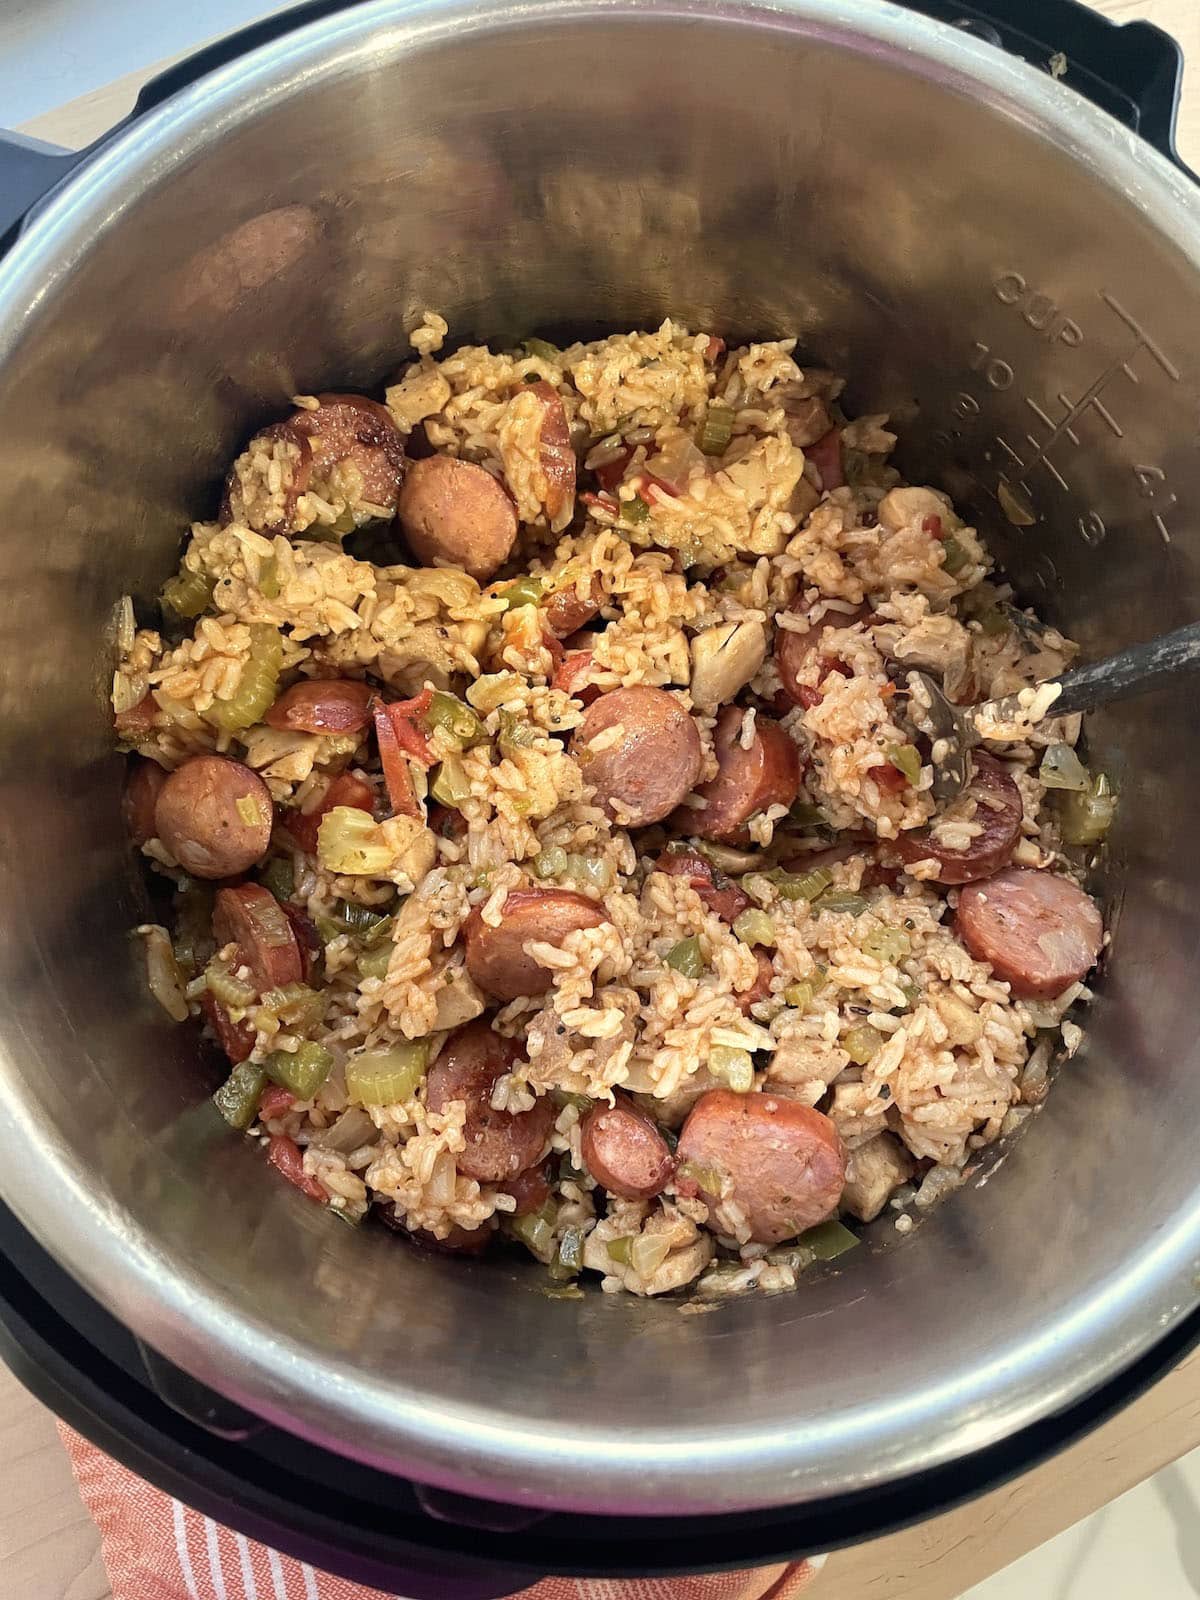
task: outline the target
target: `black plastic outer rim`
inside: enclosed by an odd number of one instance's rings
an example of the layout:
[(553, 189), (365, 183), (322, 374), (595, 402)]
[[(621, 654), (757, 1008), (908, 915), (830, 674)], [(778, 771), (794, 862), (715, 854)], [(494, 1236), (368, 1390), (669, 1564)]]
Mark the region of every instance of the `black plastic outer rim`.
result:
[[(899, 1483), (802, 1507), (698, 1518), (610, 1518), (558, 1513), (516, 1533), (465, 1527), (421, 1515), (410, 1485), (353, 1465), (269, 1427), (248, 1443), (235, 1443), (207, 1432), (164, 1404), (148, 1386), (129, 1336), (51, 1261), (10, 1214), (0, 1209), (0, 1355), (32, 1392), (67, 1422), (135, 1473), (226, 1526), (347, 1579), (430, 1600), (484, 1600), (525, 1587), (543, 1573), (644, 1577), (767, 1564), (863, 1541), (932, 1516), (1000, 1485), (1068, 1445), (1136, 1398), (1200, 1342), (1200, 1310), (1190, 1316), (1119, 1378), (1063, 1412), (965, 1459)], [(355, 1485), (370, 1484), (370, 1496), (355, 1492)]]

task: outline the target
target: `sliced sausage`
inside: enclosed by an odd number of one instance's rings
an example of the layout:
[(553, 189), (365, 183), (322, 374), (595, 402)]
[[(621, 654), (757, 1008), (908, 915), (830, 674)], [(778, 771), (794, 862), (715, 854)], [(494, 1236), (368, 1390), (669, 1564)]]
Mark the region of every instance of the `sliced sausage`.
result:
[(1095, 963), (1103, 943), (1103, 922), (1094, 901), (1069, 879), (1044, 870), (1010, 868), (982, 882), (971, 883), (960, 892), (956, 925), (965, 945), (977, 959), (989, 963), (997, 977), (1009, 984), (1015, 996), (1031, 999), (1051, 999), (1082, 978)]
[(339, 679), (306, 679), (298, 682), (283, 692), (263, 717), (266, 724), (278, 730), (315, 734), (360, 732), (369, 722), (368, 708), (375, 692), (368, 684), (357, 680)]
[(717, 1174), (722, 1180), (722, 1196), (708, 1191), (701, 1182), (700, 1193), (713, 1213), (717, 1230), (724, 1229), (723, 1207), (730, 1223), (743, 1216), (754, 1241), (774, 1245), (824, 1221), (836, 1210), (845, 1183), (845, 1152), (834, 1125), (824, 1115), (796, 1101), (761, 1092), (741, 1094), (721, 1089), (704, 1094), (690, 1113), (680, 1135), (677, 1154), (681, 1169), (687, 1164), (698, 1174)]
[(457, 566), (482, 583), (490, 579), (511, 553), (518, 531), (516, 508), (503, 487), (480, 465), (436, 454), (410, 464), (398, 500), (397, 515), (414, 556), (425, 565)]
[(543, 412), (538, 445), (540, 466), (546, 482), (544, 504), (551, 529), (556, 532), (563, 531), (573, 515), (577, 465), (562, 397), (549, 381), (542, 380), (528, 386), (526, 391), (536, 399)]
[(540, 609), (544, 626), (556, 639), (565, 640), (597, 615), (603, 592), (599, 574), (593, 573), (588, 598), (581, 599), (574, 585), (553, 592), (543, 601)]
[(477, 908), (464, 924), (465, 962), (470, 978), (486, 992), (503, 1001), (541, 994), (550, 989), (553, 973), (525, 952), (525, 944), (533, 940), (559, 946), (568, 934), (578, 929), (596, 927), (606, 920), (601, 907), (577, 892), (566, 890), (521, 890), (508, 893), (499, 927), (484, 922)]
[(313, 473), (325, 480), (336, 465), (347, 462), (357, 470), (362, 484), (360, 499), (389, 514), (395, 511), (405, 459), (404, 441), (385, 406), (362, 395), (342, 393), (318, 394), (319, 408), (298, 410), (289, 420), (289, 426), (310, 442)]
[(699, 837), (734, 842), (743, 837), (746, 823), (755, 815), (778, 803), (789, 808), (797, 798), (801, 777), (799, 751), (792, 738), (776, 723), (757, 714), (749, 747), (742, 746), (743, 709), (738, 706), (726, 706), (719, 715), (714, 735), (714, 747), (719, 766), (716, 776), (696, 791), (705, 802), (704, 808), (682, 808), (677, 815), (680, 826)]
[(122, 800), (122, 812), (126, 827), (134, 843), (140, 846), (157, 835), (156, 810), (158, 796), (167, 779), (167, 773), (154, 760), (138, 759), (130, 765)]
[(333, 780), (319, 804), (311, 812), (302, 812), (294, 809), (284, 812), (283, 825), (300, 848), (311, 854), (316, 853), (320, 824), (327, 812), (339, 806), (363, 810), (372, 814), (375, 801), (375, 791), (366, 780), (351, 773), (343, 773)]
[(154, 813), (158, 837), (183, 868), (197, 878), (216, 879), (235, 876), (257, 863), (269, 848), (274, 806), (263, 779), (242, 763), (214, 755), (201, 755), (190, 758), (168, 776), (159, 793)]
[(670, 848), (662, 852), (655, 863), (655, 870), (674, 876), (685, 876), (703, 904), (725, 922), (732, 923), (741, 912), (751, 905), (750, 897), (736, 885), (715, 870), (705, 857), (695, 850)]
[(206, 991), (200, 998), (201, 1008), (220, 1046), (232, 1064), (236, 1065), (246, 1060), (252, 1052), (256, 1039), (255, 1030), (243, 1022), (234, 1022), (229, 1012), (211, 993)]
[(533, 1166), (502, 1185), (503, 1192), (511, 1195), (516, 1203), (514, 1215), (521, 1216), (536, 1214), (551, 1199), (552, 1183), (549, 1162), (544, 1162), (540, 1165)]
[[(864, 604), (851, 613), (826, 613), (819, 622), (803, 631), (778, 627), (776, 634), (774, 658), (783, 693), (791, 704), (808, 708), (819, 702), (820, 696), (815, 687), (799, 682), (813, 656), (819, 653), (824, 635), (828, 629), (844, 629), (865, 621), (870, 614), (870, 608)], [(788, 609), (794, 614), (806, 608), (802, 596)]]
[(282, 440), (294, 447), (295, 456), (281, 489), (280, 498), (262, 509), (248, 510), (242, 484), (235, 463), (226, 480), (218, 513), (222, 525), (236, 522), (269, 534), (289, 532), (293, 530), (297, 500), (308, 488), (312, 472), (313, 458), (309, 440), (287, 420), (269, 425), (250, 440), (246, 454), (252, 455), (258, 451), (271, 452), (277, 440)]
[(844, 485), (846, 481), (844, 471), (841, 434), (839, 428), (834, 426), (804, 449), (805, 459), (815, 467), (820, 478), (822, 491), (827, 493)]
[[(571, 750), (605, 810), (624, 826), (637, 827), (660, 821), (670, 814), (695, 784), (702, 768), (702, 747), (695, 721), (676, 698), (661, 688), (638, 686), (605, 693), (593, 702), (571, 740)], [(596, 737), (620, 725), (620, 735), (612, 742), (601, 740), (602, 749), (592, 748)]]
[(218, 947), (235, 943), (262, 993), (270, 989), (302, 981), (304, 970), (303, 957), (292, 925), (284, 909), (263, 885), (247, 883), (218, 891), (214, 901), (213, 931)]
[(587, 1113), (581, 1124), (581, 1150), (584, 1163), (592, 1176), (608, 1193), (630, 1200), (647, 1200), (660, 1193), (674, 1171), (674, 1162), (668, 1145), (652, 1121), (625, 1096), (618, 1094), (614, 1105), (597, 1104)]
[(1008, 863), (1020, 837), (1023, 810), (1020, 793), (1013, 779), (1001, 763), (985, 752), (976, 752), (972, 758), (972, 777), (965, 793), (977, 801), (972, 821), (982, 829), (964, 849), (951, 849), (940, 843), (929, 827), (903, 832), (893, 841), (893, 847), (906, 864), (934, 858), (939, 863), (938, 881), (947, 885), (960, 884), (989, 877)]
[(518, 1176), (540, 1160), (555, 1120), (555, 1105), (547, 1098), (540, 1098), (530, 1110), (514, 1113), (493, 1110), (489, 1101), (497, 1079), (512, 1068), (522, 1056), (514, 1042), (496, 1033), (486, 1019), (477, 1020), (453, 1034), (427, 1075), (425, 1100), (429, 1109), (440, 1113), (453, 1101), (466, 1102), (465, 1148), (454, 1156), (460, 1173), (479, 1182), (504, 1182)]
[(757, 969), (755, 978), (750, 988), (737, 994), (738, 1004), (744, 1014), (749, 1015), (751, 1006), (769, 997), (774, 976), (774, 963), (769, 954), (763, 949), (757, 949), (755, 953)]

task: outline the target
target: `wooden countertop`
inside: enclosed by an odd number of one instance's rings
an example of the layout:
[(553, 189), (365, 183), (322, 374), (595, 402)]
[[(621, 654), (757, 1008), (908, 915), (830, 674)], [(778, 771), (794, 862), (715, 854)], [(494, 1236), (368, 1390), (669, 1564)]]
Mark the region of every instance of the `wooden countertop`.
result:
[[(975, 1502), (903, 1532), (831, 1556), (816, 1593), (832, 1600), (949, 1600), (1100, 1507), (1200, 1443), (1200, 1351), (1135, 1404), (1059, 1457)], [(50, 1415), (0, 1367), (0, 1598), (15, 1600), (112, 1600), (99, 1555), (97, 1534), (81, 1504)], [(154, 69), (128, 76), (25, 125), (23, 132), (69, 146), (81, 146), (112, 125), (132, 105), (139, 85)], [(1122, 23), (1142, 17), (1157, 22), (1178, 40), (1195, 71), (1200, 65), (1200, 4), (1195, 0), (1096, 0), (1097, 8)], [(1200, 171), (1200, 82), (1185, 85), (1177, 139), (1181, 156)]]

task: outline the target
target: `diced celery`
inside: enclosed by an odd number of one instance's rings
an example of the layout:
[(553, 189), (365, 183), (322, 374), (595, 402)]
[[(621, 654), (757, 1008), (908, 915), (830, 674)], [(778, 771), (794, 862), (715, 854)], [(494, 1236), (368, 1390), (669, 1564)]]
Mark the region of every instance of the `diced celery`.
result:
[(1044, 753), (1039, 770), (1039, 779), (1046, 788), (1084, 793), (1091, 788), (1090, 774), (1072, 747), (1064, 742), (1057, 742), (1049, 746)]
[(553, 846), (540, 851), (534, 861), (534, 872), (539, 878), (556, 879), (566, 874), (568, 863), (567, 852), (559, 846)]
[(300, 1100), (311, 1100), (328, 1077), (333, 1064), (333, 1057), (330, 1051), (317, 1043), (306, 1041), (300, 1044), (295, 1052), (275, 1051), (268, 1055), (263, 1064), (266, 1075), (273, 1082), (289, 1090)]
[(537, 730), (530, 724), (515, 713), (502, 709), (499, 714), (499, 727), (498, 742), (505, 753), (514, 748), (528, 748), (535, 744), (537, 737)]
[(786, 986), (783, 995), (785, 1002), (790, 1006), (802, 1011), (810, 1008), (816, 996), (824, 986), (824, 980), (819, 976), (814, 975)]
[(394, 851), (387, 843), (370, 813), (354, 807), (334, 806), (322, 819), (319, 827), (317, 855), (320, 865), (329, 871), (358, 876), (370, 876), (386, 873), (393, 863)]
[(723, 454), (729, 445), (734, 425), (734, 412), (729, 406), (714, 402), (708, 406), (704, 419), (697, 433), (697, 444), (702, 454), (715, 456)]
[(859, 894), (847, 891), (829, 890), (822, 894), (815, 904), (818, 912), (861, 914), (868, 909), (868, 903), (865, 897)]
[(279, 675), (282, 661), (283, 641), (278, 629), (264, 624), (250, 624), (251, 648), (234, 695), (228, 699), (216, 699), (207, 713), (208, 719), (226, 732), (242, 733), (259, 722), (277, 697)]
[(837, 1220), (833, 1219), (820, 1224), (801, 1234), (797, 1243), (811, 1251), (816, 1260), (832, 1260), (857, 1246), (861, 1241), (850, 1229)]
[(791, 807), (788, 814), (790, 819), (802, 827), (828, 827), (828, 819), (822, 808), (810, 802), (797, 800)]
[(747, 1093), (753, 1088), (754, 1074), (752, 1057), (749, 1051), (729, 1046), (715, 1045), (710, 1048), (708, 1059), (708, 1069), (713, 1076), (726, 1084), (728, 1088), (738, 1093)]
[(357, 960), (357, 969), (361, 978), (382, 979), (386, 976), (389, 965), (393, 947), (390, 942), (381, 944), (374, 948), (364, 952)]
[(610, 1259), (623, 1266), (631, 1265), (631, 1252), (633, 1241), (632, 1236), (622, 1236), (607, 1242), (606, 1249)]
[(915, 786), (919, 781), (921, 769), (920, 755), (915, 746), (909, 744), (889, 746), (886, 752), (888, 763), (905, 777), (911, 785)]
[(791, 873), (777, 867), (763, 874), (775, 887), (781, 898), (790, 901), (805, 900), (811, 902), (823, 893), (833, 881), (832, 874), (827, 868), (820, 867), (801, 873)]
[(856, 1023), (847, 1029), (841, 1040), (842, 1046), (857, 1065), (866, 1065), (884, 1043), (884, 1035), (868, 1023)]
[(888, 964), (895, 965), (911, 953), (911, 941), (908, 935), (903, 929), (881, 926), (870, 931), (862, 940), (862, 948), (868, 954)]
[(543, 1260), (547, 1257), (553, 1246), (555, 1207), (548, 1201), (538, 1212), (515, 1217), (511, 1225), (512, 1233), (527, 1246), (534, 1255)]
[(179, 573), (165, 583), (161, 592), (161, 601), (182, 619), (193, 619), (205, 611), (211, 602), (214, 588), (214, 578), (204, 574), (194, 572), (182, 565)]
[(1098, 773), (1084, 793), (1066, 792), (1061, 797), (1061, 829), (1064, 842), (1070, 845), (1084, 846), (1098, 843), (1106, 834), (1114, 819), (1117, 801), (1109, 779), (1104, 773)]
[(577, 1275), (583, 1269), (583, 1253), (584, 1231), (580, 1226), (571, 1226), (566, 1228), (560, 1239), (555, 1259), (551, 1266), (551, 1276), (560, 1281), (567, 1280)]
[(943, 565), (945, 571), (952, 576), (962, 571), (971, 561), (971, 556), (963, 543), (952, 534), (947, 534), (942, 541), (942, 549), (944, 554)]
[(545, 580), (540, 576), (526, 575), (500, 591), (499, 598), (505, 601), (508, 610), (526, 606), (539, 606), (545, 591)]
[(650, 517), (650, 510), (647, 504), (640, 496), (635, 494), (632, 498), (620, 502), (619, 519), (635, 526), (644, 522)]
[(704, 963), (698, 936), (693, 935), (677, 942), (668, 953), (666, 957), (666, 964), (685, 977), (695, 979), (700, 977), (704, 970)]
[(749, 908), (738, 915), (731, 926), (736, 937), (747, 945), (774, 947), (777, 941), (773, 922), (766, 912), (759, 908)]
[(410, 1098), (424, 1077), (428, 1058), (429, 1040), (422, 1039), (414, 1041), (404, 1041), (386, 1049), (361, 1052), (348, 1058), (345, 1071), (347, 1097), (353, 1103), (365, 1106), (393, 1104)]
[(431, 784), (430, 793), (433, 800), (442, 805), (455, 809), (459, 808), (464, 800), (471, 794), (471, 783), (460, 755), (450, 754), (442, 761)]
[(285, 986), (269, 990), (262, 996), (256, 1011), (269, 1013), (293, 1029), (310, 1027), (323, 1018), (328, 992), (313, 989), (307, 984), (295, 982)]
[(560, 355), (559, 349), (548, 341), (536, 337), (523, 340), (523, 347), (529, 356), (549, 362), (555, 362)]
[(257, 1113), (258, 1103), (267, 1080), (264, 1067), (247, 1061), (235, 1066), (226, 1081), (213, 1095), (213, 1101), (222, 1116), (231, 1126), (243, 1130), (249, 1126)]
[(274, 857), (260, 870), (259, 877), (260, 881), (281, 903), (290, 900), (294, 892), (294, 868), (291, 859), (286, 857)]

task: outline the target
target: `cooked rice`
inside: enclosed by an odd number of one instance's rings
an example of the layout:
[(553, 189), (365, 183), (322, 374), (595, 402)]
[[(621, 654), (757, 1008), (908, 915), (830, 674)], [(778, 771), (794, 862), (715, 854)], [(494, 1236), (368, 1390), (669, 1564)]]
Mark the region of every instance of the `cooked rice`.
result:
[[(804, 756), (803, 805), (820, 808), (822, 834), (782, 804), (761, 811), (748, 830), (765, 866), (792, 861), (841, 831), (890, 841), (934, 818), (931, 764), (900, 784), (889, 753), (911, 744), (889, 673), (894, 662), (934, 671), (975, 698), (1021, 692), (1022, 725), (1002, 731), (1025, 811), (1017, 862), (1062, 864), (1036, 765), (1044, 742), (1079, 737), (1079, 719), (1055, 719), (1041, 682), (1064, 669), (1075, 647), (1039, 624), (982, 629), (985, 606), (1007, 603), (982, 543), (938, 490), (902, 485), (887, 460), (896, 439), (881, 414), (845, 420), (834, 375), (797, 364), (793, 339), (725, 351), (676, 324), (563, 348), (442, 350), (448, 325), (429, 312), (410, 336), (415, 359), (386, 395), (397, 429), (490, 471), (509, 487), (523, 531), (506, 576), (484, 587), (458, 570), (411, 569), (363, 497), (352, 463), (295, 496), (296, 444), (260, 434), (232, 466), (231, 520), (192, 526), (182, 572), (212, 587), (212, 602), (190, 628), (137, 629), (122, 605), (112, 699), (122, 743), (170, 771), (198, 752), (230, 753), (262, 775), (284, 819), (318, 812), (334, 777), (349, 770), (382, 787), (368, 735), (225, 728), (219, 706), (237, 694), (262, 628), (282, 639), (281, 681), (366, 674), (393, 697), (454, 688), (477, 712), (485, 738), (460, 752), (465, 791), (431, 845), (432, 869), (398, 897), (399, 870), (368, 877), (331, 872), (278, 825), (271, 856), (294, 870), (293, 904), (322, 934), (324, 1015), (293, 1030), (269, 1017), (258, 1026), (251, 1063), (306, 1040), (326, 1047), (335, 1064), (320, 1090), (252, 1128), (303, 1151), (303, 1172), (350, 1221), (379, 1205), (407, 1229), (440, 1239), (512, 1222), (512, 1195), (460, 1173), (465, 1108), (431, 1111), (423, 1094), (370, 1110), (369, 1131), (351, 1151), (326, 1144), (348, 1105), (345, 1066), (352, 1053), (427, 1038), (434, 1058), (448, 1034), (492, 1006), (464, 970), (462, 933), (469, 917), (503, 928), (509, 894), (555, 882), (597, 902), (605, 920), (556, 941), (529, 939), (524, 953), (550, 977), (545, 994), (503, 1004), (492, 1021), (521, 1051), (491, 1092), (494, 1111), (516, 1114), (554, 1095), (555, 1204), (550, 1234), (520, 1236), (546, 1262), (575, 1229), (603, 1289), (657, 1295), (702, 1279), (705, 1295), (791, 1288), (803, 1263), (752, 1246), (744, 1216), (727, 1196), (716, 1219), (672, 1185), (652, 1203), (607, 1198), (582, 1168), (579, 1097), (605, 1101), (620, 1087), (673, 1127), (712, 1077), (713, 1049), (750, 1051), (755, 1085), (825, 1111), (848, 1149), (891, 1161), (872, 1216), (911, 1174), (918, 1206), (961, 1182), (971, 1162), (1035, 1101), (1044, 1075), (1027, 1082), (1036, 1015), (958, 941), (932, 858), (879, 883), (868, 845), (830, 866), (833, 890), (864, 895), (863, 910), (834, 912), (781, 896), (767, 875), (747, 873), (741, 886), (774, 926), (770, 990), (745, 1013), (742, 996), (757, 981), (757, 957), (684, 878), (655, 870), (664, 828), (629, 831), (607, 815), (565, 740), (594, 694), (634, 685), (666, 686), (696, 718), (705, 781), (715, 774), (713, 702), (692, 704), (693, 639), (717, 625), (753, 624), (760, 662), (741, 695), (740, 746), (751, 749), (759, 716), (777, 716)], [(592, 491), (565, 531), (550, 525), (531, 382), (553, 385)], [(503, 588), (522, 574), (600, 605), (580, 677), (563, 686), (558, 646), (530, 606), (508, 607)], [(198, 893), (154, 838), (146, 857), (179, 885), (176, 947), (192, 1015), (198, 1013), (208, 949), (183, 935)], [(772, 622), (781, 637), (825, 628), (800, 677), (807, 703), (778, 712), (779, 670), (760, 638)], [(361, 974), (362, 940), (334, 920), (346, 903), (392, 915), (387, 968)], [(969, 794), (933, 822), (937, 845), (964, 850), (983, 828)], [(185, 1008), (161, 928), (144, 928), (158, 994), (175, 1016)], [(837, 427), (849, 482), (824, 493), (807, 449)], [(728, 448), (706, 457), (693, 441), (713, 405), (731, 414)], [(383, 560), (343, 550), (340, 539), (366, 521), (382, 536)], [(847, 1029), (866, 1021), (881, 1041), (864, 1065), (846, 1047)], [(696, 940), (703, 969), (690, 977), (665, 959), (682, 941)], [(900, 934), (894, 961), (869, 953), (882, 929)], [(591, 739), (593, 755), (622, 741), (616, 723)], [(1079, 1048), (1080, 1030), (1058, 1013), (1067, 1054)], [(803, 1006), (785, 998), (797, 983), (814, 989)]]

